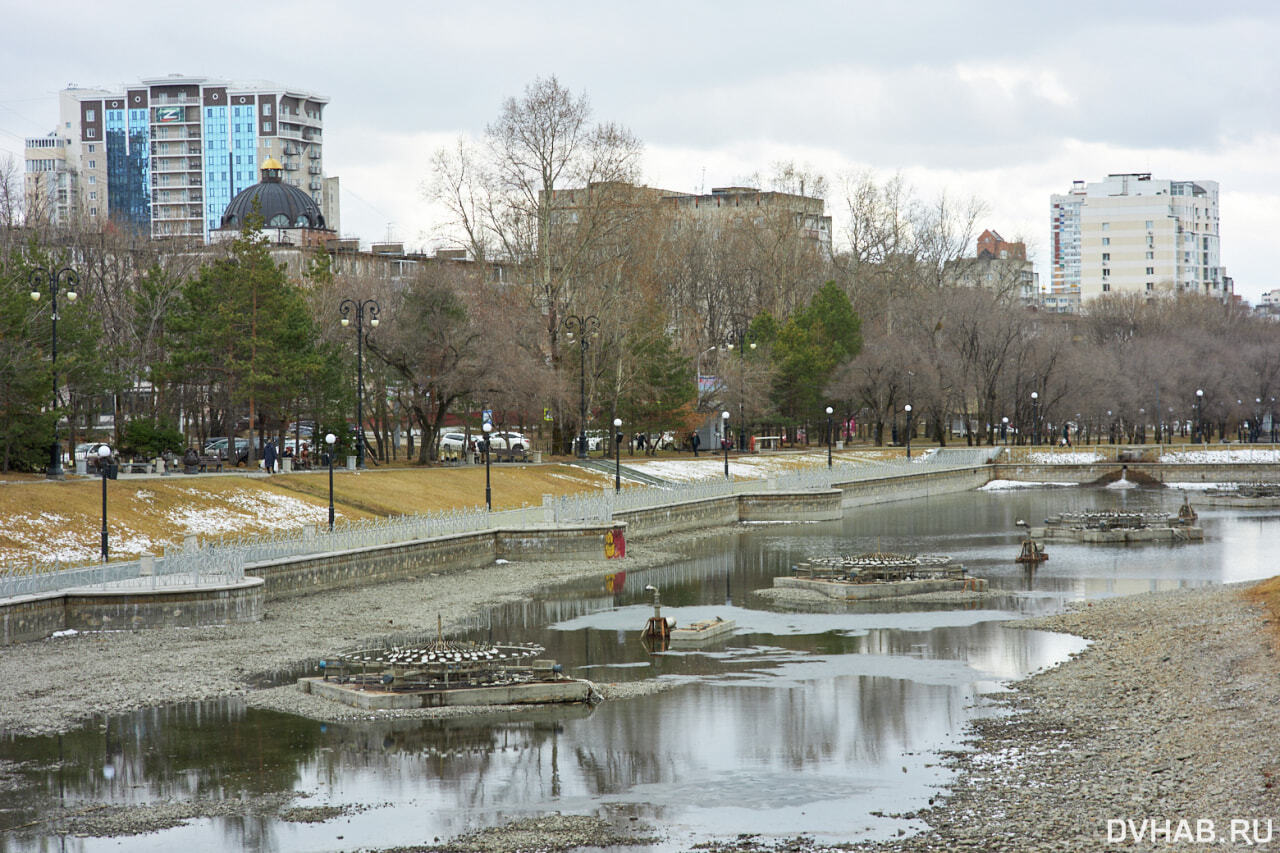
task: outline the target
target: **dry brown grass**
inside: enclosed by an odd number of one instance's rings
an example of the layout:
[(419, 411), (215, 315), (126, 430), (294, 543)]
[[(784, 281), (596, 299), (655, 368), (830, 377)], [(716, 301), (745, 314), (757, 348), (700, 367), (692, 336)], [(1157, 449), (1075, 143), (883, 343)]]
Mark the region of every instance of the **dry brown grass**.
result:
[[(166, 544), (179, 543), (185, 534), (250, 533), (323, 522), (327, 518), (328, 478), (325, 472), (273, 476), (213, 475), (128, 478), (108, 482), (108, 519), (112, 559), (156, 552)], [(90, 560), (98, 553), (101, 527), (101, 481), (95, 478), (71, 478), (60, 482), (12, 477), (0, 485), (0, 566), (19, 566), (43, 555), (70, 562)], [(443, 509), (483, 505), (485, 473), (483, 467), (448, 469), (402, 468), (355, 473), (336, 470), (334, 477), (335, 510), (340, 520), (429, 512)], [(541, 503), (543, 494), (560, 495), (598, 488), (606, 482), (602, 475), (562, 465), (501, 465), (491, 469), (494, 509)]]
[[(327, 521), (328, 477), (324, 471), (271, 476), (237, 474), (127, 478), (108, 482), (108, 516), (112, 559), (159, 552), (166, 544), (179, 543), (189, 532), (204, 536), (265, 532)], [(93, 477), (53, 482), (36, 475), (8, 475), (0, 485), (0, 572), (36, 559), (87, 562), (97, 556), (101, 523), (101, 482)], [(430, 468), (396, 465), (360, 473), (335, 471), (335, 507), (339, 521), (483, 506), (485, 475), (484, 467)], [(611, 486), (613, 477), (566, 464), (524, 465), (500, 464), (491, 468), (494, 509), (540, 504), (545, 494), (559, 496)], [(903, 448), (869, 448), (836, 454), (846, 461), (902, 458)], [(778, 457), (783, 465), (814, 465), (823, 462), (816, 448), (809, 455)]]
[(1266, 612), (1276, 648), (1280, 648), (1280, 575), (1261, 582), (1246, 590), (1244, 594), (1247, 599), (1261, 606)]

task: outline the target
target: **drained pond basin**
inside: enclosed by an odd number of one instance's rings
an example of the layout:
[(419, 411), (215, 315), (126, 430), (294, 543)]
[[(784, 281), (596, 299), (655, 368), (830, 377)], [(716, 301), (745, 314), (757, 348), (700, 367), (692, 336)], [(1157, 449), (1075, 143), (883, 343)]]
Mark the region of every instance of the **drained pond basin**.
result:
[[(624, 581), (577, 583), (479, 615), (463, 639), (537, 642), (572, 675), (602, 684), (659, 682), (665, 689), (600, 703), (441, 719), (405, 719), (329, 724), (247, 707), (239, 700), (171, 706), (102, 719), (58, 737), (7, 737), (0, 741), (0, 768), (17, 766), (0, 786), (0, 851), (199, 850), (323, 851), (429, 844), (472, 830), (538, 815), (591, 814), (625, 826), (650, 827), (658, 842), (643, 849), (672, 851), (746, 832), (779, 839), (806, 833), (828, 843), (892, 837), (921, 825), (896, 816), (922, 807), (949, 784), (941, 753), (963, 748), (967, 721), (997, 711), (988, 699), (1015, 679), (1061, 662), (1085, 644), (1075, 637), (1004, 627), (1007, 620), (1060, 609), (1067, 601), (1268, 577), (1276, 572), (1269, 553), (1280, 519), (1274, 511), (1198, 506), (1204, 543), (1121, 545), (1051, 543), (1048, 561), (1032, 568), (1015, 563), (1021, 537), (1015, 519), (1036, 523), (1056, 512), (1097, 508), (1175, 512), (1183, 497), (1178, 490), (1037, 488), (964, 494), (850, 510), (839, 523), (745, 526), (700, 539), (673, 565), (627, 573)], [(754, 594), (804, 559), (869, 551), (946, 554), (989, 583), (993, 594), (958, 604), (892, 600), (826, 604), (820, 613)], [(296, 791), (299, 820), (267, 808), (257, 818), (200, 816), (151, 833), (120, 838), (53, 835), (40, 830), (41, 816), (53, 809), (287, 797)], [(660, 589), (664, 614), (683, 624), (719, 616), (736, 622), (732, 635), (701, 647), (653, 653), (640, 636), (652, 608), (646, 584)]]

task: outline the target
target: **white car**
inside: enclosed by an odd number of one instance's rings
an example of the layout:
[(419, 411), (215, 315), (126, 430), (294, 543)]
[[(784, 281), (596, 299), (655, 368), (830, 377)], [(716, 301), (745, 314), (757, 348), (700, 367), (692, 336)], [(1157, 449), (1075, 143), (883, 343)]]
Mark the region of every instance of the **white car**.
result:
[(455, 456), (462, 453), (467, 448), (474, 448), (475, 444), (474, 435), (468, 443), (466, 433), (459, 431), (449, 431), (441, 434), (438, 441), (438, 451), (440, 456)]
[(508, 449), (519, 452), (528, 449), (530, 445), (528, 438), (521, 433), (509, 431), (496, 431), (490, 434), (491, 445), (492, 449)]

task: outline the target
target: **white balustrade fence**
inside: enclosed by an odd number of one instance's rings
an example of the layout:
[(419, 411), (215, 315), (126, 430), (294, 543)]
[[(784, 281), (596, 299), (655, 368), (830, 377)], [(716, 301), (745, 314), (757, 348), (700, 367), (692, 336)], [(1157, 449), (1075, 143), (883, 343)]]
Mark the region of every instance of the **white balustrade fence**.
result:
[(545, 499), (544, 505), (494, 512), (479, 508), (442, 511), (428, 514), (356, 521), (340, 525), (332, 531), (313, 527), (205, 541), (190, 540), (181, 547), (167, 548), (162, 556), (131, 561), (75, 566), (33, 563), (23, 567), (7, 567), (0, 577), (0, 599), (84, 587), (157, 588), (243, 581), (246, 565), (318, 553), (351, 550), (506, 527), (530, 527), (545, 523), (608, 523), (619, 512), (766, 490), (792, 491), (831, 488), (834, 484), (985, 464), (1000, 448), (946, 448), (917, 460), (871, 461), (788, 471), (768, 480), (711, 479), (658, 487), (632, 487), (616, 493), (610, 488), (597, 492)]

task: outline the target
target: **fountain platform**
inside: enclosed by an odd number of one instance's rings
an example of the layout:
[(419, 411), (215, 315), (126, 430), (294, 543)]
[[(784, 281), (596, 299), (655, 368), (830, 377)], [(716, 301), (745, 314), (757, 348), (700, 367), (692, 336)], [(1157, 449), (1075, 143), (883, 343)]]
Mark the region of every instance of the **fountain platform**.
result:
[(814, 592), (829, 598), (848, 601), (869, 600), (948, 592), (986, 592), (987, 580), (968, 575), (963, 565), (951, 562), (951, 558), (944, 555), (904, 555), (875, 552), (852, 556), (815, 558), (798, 564), (790, 577), (774, 577), (773, 582), (774, 589), (793, 589)]
[(1203, 530), (1192, 523), (1194, 516), (1189, 518), (1181, 514), (1176, 517), (1164, 512), (1149, 512), (1107, 510), (1079, 512), (1065, 512), (1046, 518), (1043, 526), (1031, 528), (1029, 534), (1035, 540), (1097, 544), (1133, 544), (1153, 542), (1198, 542), (1204, 539)]

